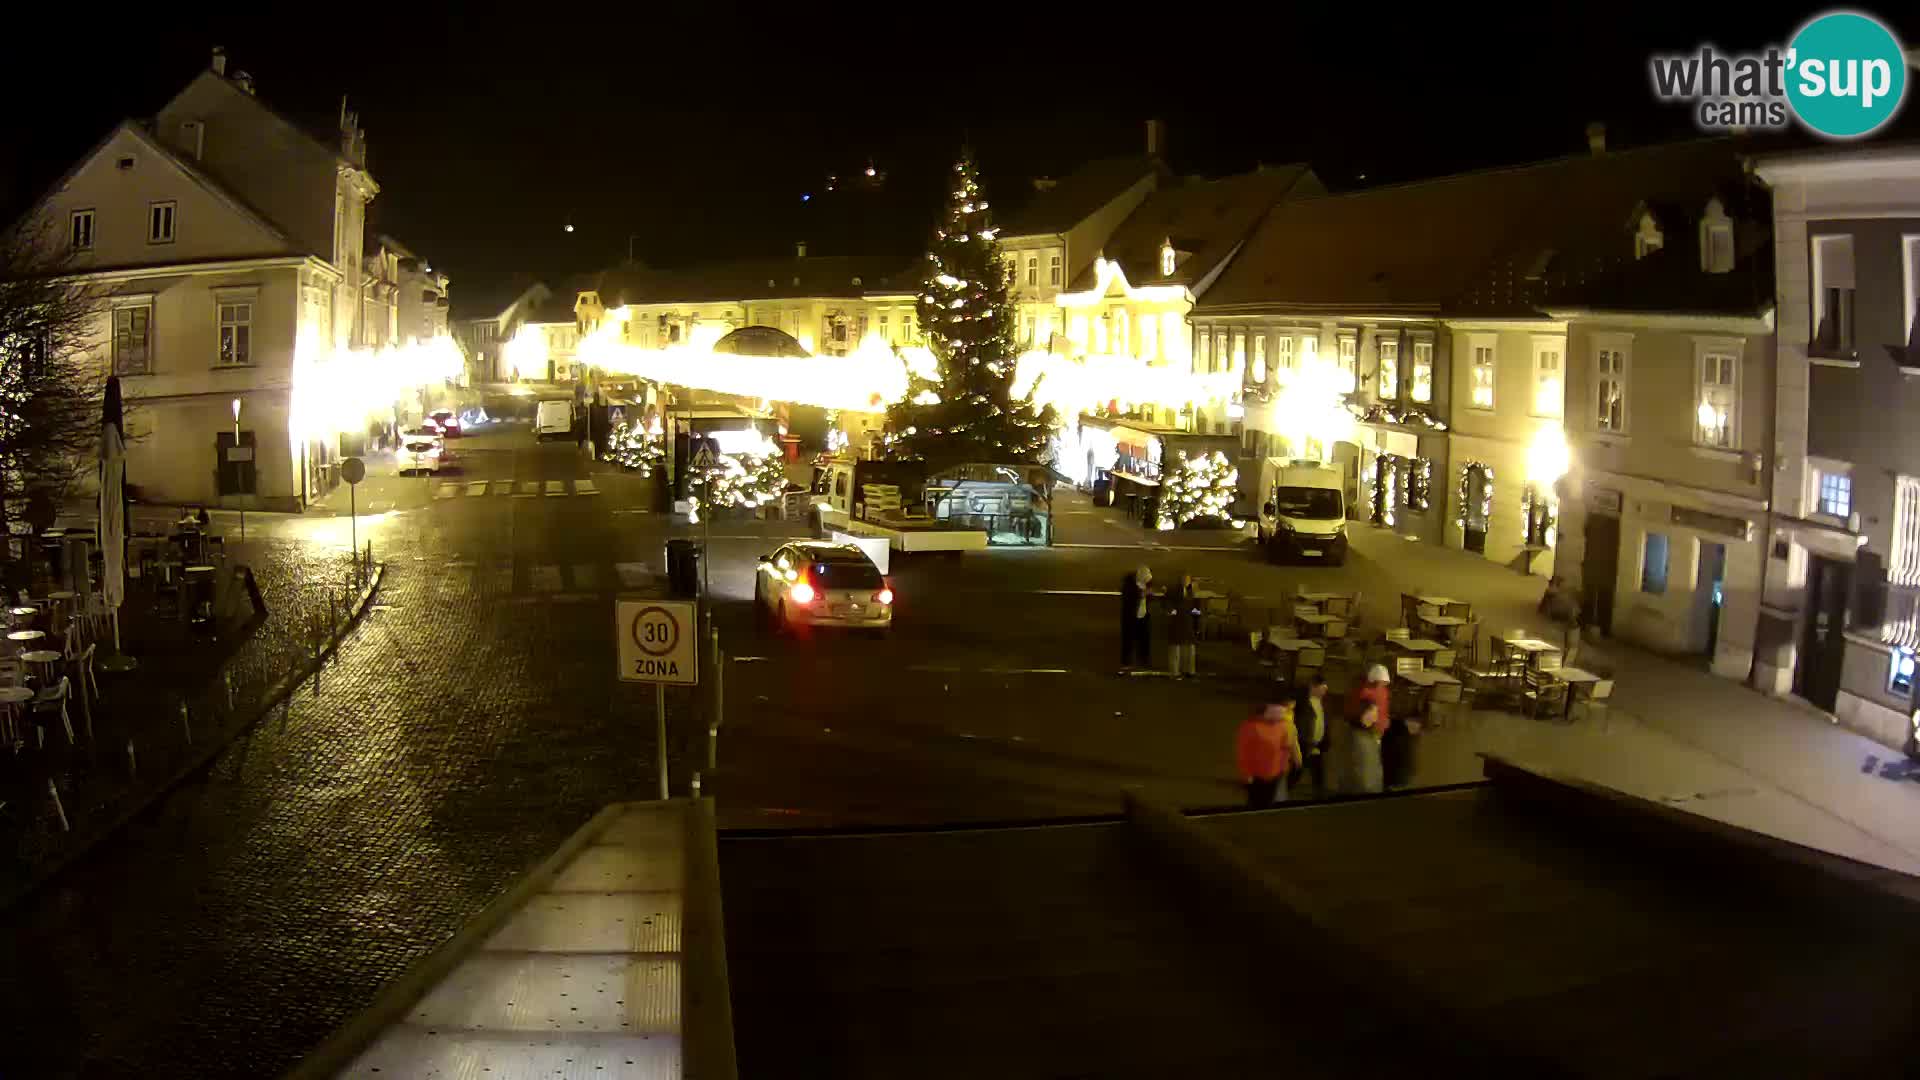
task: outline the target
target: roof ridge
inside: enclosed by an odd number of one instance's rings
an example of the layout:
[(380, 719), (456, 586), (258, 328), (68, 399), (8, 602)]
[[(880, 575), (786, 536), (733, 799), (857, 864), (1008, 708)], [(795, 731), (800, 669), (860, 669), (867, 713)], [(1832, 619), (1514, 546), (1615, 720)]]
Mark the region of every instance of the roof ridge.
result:
[(1629, 157), (1649, 155), (1657, 152), (1709, 147), (1722, 142), (1731, 146), (1739, 141), (1736, 136), (1711, 136), (1711, 137), (1676, 140), (1619, 150), (1610, 150), (1598, 155), (1590, 153), (1570, 153), (1557, 157), (1528, 162), (1492, 166), (1429, 177), (1398, 181), (1343, 192), (1304, 196), (1298, 202), (1318, 202), (1358, 198), (1374, 194), (1389, 193), (1427, 186), (1436, 186), (1499, 175), (1506, 175), (1584, 163), (1603, 163)]

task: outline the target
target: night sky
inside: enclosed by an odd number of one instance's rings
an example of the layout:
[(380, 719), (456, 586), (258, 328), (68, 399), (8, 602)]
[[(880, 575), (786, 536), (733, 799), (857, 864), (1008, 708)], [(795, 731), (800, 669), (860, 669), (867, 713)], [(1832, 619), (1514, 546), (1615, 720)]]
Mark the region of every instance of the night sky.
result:
[[(964, 33), (935, 32), (935, 15), (977, 6), (697, 8), (697, 22), (652, 5), (519, 6), (486, 14), (379, 3), (352, 8), (365, 25), (349, 36), (325, 33), (348, 9), (311, 9), (307, 26), (213, 15), (159, 19), (157, 25), (54, 21), (7, 44), (8, 139), (0, 195), (11, 218), (124, 116), (149, 116), (224, 44), (233, 70), (252, 72), (261, 97), (300, 122), (329, 131), (345, 93), (369, 134), (370, 164), (381, 187), (372, 221), (452, 275), (454, 305), (518, 271), (550, 276), (613, 265), (631, 253), (655, 267), (787, 250), (804, 238), (814, 253), (909, 252), (920, 248), (939, 199), (939, 176), (963, 142), (975, 148), (989, 192), (1003, 211), (1016, 207), (1036, 175), (1059, 175), (1089, 157), (1143, 151), (1145, 118), (1164, 118), (1176, 171), (1211, 176), (1294, 159), (1311, 161), (1331, 188), (1398, 180), (1583, 151), (1585, 123), (1604, 120), (1616, 148), (1688, 135), (1687, 111), (1655, 103), (1645, 73), (1649, 51), (1687, 51), (1705, 41), (1736, 50), (1784, 40), (1817, 7), (1739, 8), (1740, 22), (1663, 6), (1608, 9), (1608, 23), (1529, 6), (1523, 15), (1417, 22), (1373, 6), (1342, 4), (1339, 17), (1172, 6), (1160, 25), (1134, 25), (1114, 7), (1023, 8), (977, 19)], [(1880, 10), (1908, 43), (1920, 42), (1920, 17)], [(887, 175), (879, 193), (850, 184), (870, 164)], [(1920, 133), (1920, 110), (1909, 106), (1896, 125)], [(969, 56), (968, 38), (1006, 42)]]

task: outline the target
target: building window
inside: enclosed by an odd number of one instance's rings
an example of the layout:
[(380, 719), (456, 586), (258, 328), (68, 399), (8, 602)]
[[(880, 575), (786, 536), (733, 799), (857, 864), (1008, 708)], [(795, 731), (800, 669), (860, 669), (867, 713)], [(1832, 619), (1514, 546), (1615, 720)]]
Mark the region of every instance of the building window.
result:
[(1234, 330), (1232, 337), (1232, 350), (1229, 371), (1246, 371), (1246, 334), (1244, 330)]
[(1892, 650), (1889, 659), (1889, 668), (1888, 693), (1906, 698), (1912, 694), (1915, 665), (1915, 654), (1906, 648), (1897, 647)]
[(1356, 389), (1357, 363), (1357, 337), (1353, 334), (1340, 334), (1337, 339), (1337, 365), (1336, 390), (1342, 393), (1352, 393)]
[(1843, 520), (1849, 517), (1851, 510), (1851, 476), (1845, 472), (1820, 470), (1817, 474), (1817, 512)]
[(172, 201), (150, 203), (149, 210), (149, 243), (172, 243), (175, 237), (175, 222), (176, 204)]
[(249, 302), (235, 303), (219, 303), (218, 308), (218, 325), (219, 351), (216, 363), (220, 366), (240, 366), (251, 364), (251, 320), (253, 305)]
[(1376, 340), (1377, 360), (1377, 399), (1384, 401), (1398, 400), (1399, 395), (1399, 370), (1398, 355), (1399, 341), (1395, 338), (1381, 338)]
[(1431, 341), (1417, 340), (1412, 343), (1412, 359), (1410, 396), (1413, 401), (1419, 403), (1429, 403), (1432, 399), (1433, 345)]
[(1212, 368), (1211, 338), (1207, 331), (1196, 331), (1196, 346), (1197, 352), (1195, 368), (1195, 372), (1210, 372)]
[(1854, 276), (1853, 240), (1850, 235), (1815, 236), (1812, 247), (1813, 301), (1812, 319), (1814, 332), (1811, 351), (1818, 355), (1833, 357), (1849, 357), (1853, 354)]
[(1711, 350), (1702, 351), (1697, 367), (1698, 385), (1696, 397), (1696, 440), (1700, 446), (1729, 449), (1738, 447), (1738, 357), (1730, 352)]
[(1231, 371), (1233, 367), (1231, 354), (1229, 350), (1229, 334), (1224, 330), (1217, 330), (1214, 334), (1214, 343), (1215, 371)]
[(1893, 531), (1888, 569), (1889, 580), (1896, 584), (1910, 586), (1920, 585), (1920, 479), (1908, 476), (1897, 476), (1896, 481)]
[(1160, 254), (1160, 272), (1163, 277), (1170, 276), (1174, 273), (1176, 262), (1176, 253), (1170, 244), (1163, 244)]
[(70, 248), (75, 251), (87, 251), (93, 248), (95, 220), (95, 211), (91, 209), (73, 211), (70, 218)]
[(151, 370), (151, 306), (127, 306), (113, 309), (113, 360), (115, 373), (123, 375), (148, 374)]
[(1026, 264), (1026, 285), (1031, 286), (1038, 286), (1038, 256), (1028, 256)]
[(1626, 426), (1627, 353), (1623, 342), (1606, 342), (1597, 346), (1595, 366), (1596, 376), (1597, 430), (1612, 433), (1624, 433)]
[(1725, 273), (1731, 271), (1735, 257), (1733, 228), (1731, 222), (1708, 222), (1705, 231), (1705, 270), (1710, 273)]
[(1160, 334), (1156, 315), (1144, 314), (1139, 317), (1138, 337), (1141, 358), (1155, 359), (1160, 349)]
[(1276, 340), (1275, 345), (1276, 349), (1275, 364), (1276, 371), (1286, 371), (1290, 373), (1295, 370), (1296, 363), (1295, 358), (1296, 349), (1294, 336), (1289, 333), (1283, 333)]
[(1311, 370), (1317, 362), (1317, 354), (1319, 339), (1316, 335), (1310, 334), (1301, 337), (1300, 342), (1297, 365), (1302, 370)]
[(1669, 551), (1669, 539), (1665, 534), (1648, 533), (1644, 535), (1643, 558), (1640, 592), (1652, 594), (1664, 594), (1667, 588)]
[(1267, 335), (1263, 332), (1256, 335), (1253, 340), (1253, 347), (1251, 377), (1252, 385), (1259, 387), (1265, 386), (1267, 379), (1267, 364), (1266, 353)]
[(1471, 369), (1470, 406), (1477, 409), (1491, 410), (1495, 407), (1496, 357), (1496, 338), (1491, 335), (1480, 335), (1471, 339)]
[(1558, 337), (1549, 339), (1534, 339), (1533, 344), (1533, 384), (1531, 412), (1534, 416), (1554, 418), (1562, 416), (1564, 395), (1562, 351), (1564, 341)]
[(1060, 255), (1054, 254), (1049, 256), (1049, 285), (1058, 286), (1062, 284), (1062, 259)]
[(1908, 351), (1906, 362), (1909, 366), (1920, 365), (1920, 335), (1916, 335), (1917, 318), (1920, 314), (1920, 235), (1903, 236), (1902, 263), (1904, 284), (1905, 322), (1905, 335), (1904, 342)]
[(1634, 258), (1639, 259), (1661, 249), (1664, 243), (1664, 235), (1652, 214), (1643, 212), (1634, 239)]

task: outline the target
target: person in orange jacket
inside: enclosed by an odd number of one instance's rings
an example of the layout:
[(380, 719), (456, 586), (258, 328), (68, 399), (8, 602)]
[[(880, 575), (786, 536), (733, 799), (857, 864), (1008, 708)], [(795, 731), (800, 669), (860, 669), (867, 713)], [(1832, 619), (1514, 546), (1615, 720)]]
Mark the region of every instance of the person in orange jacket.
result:
[(1253, 711), (1240, 726), (1237, 738), (1237, 762), (1250, 808), (1261, 808), (1286, 799), (1286, 775), (1302, 763), (1302, 754), (1293, 719), (1291, 702), (1264, 706)]

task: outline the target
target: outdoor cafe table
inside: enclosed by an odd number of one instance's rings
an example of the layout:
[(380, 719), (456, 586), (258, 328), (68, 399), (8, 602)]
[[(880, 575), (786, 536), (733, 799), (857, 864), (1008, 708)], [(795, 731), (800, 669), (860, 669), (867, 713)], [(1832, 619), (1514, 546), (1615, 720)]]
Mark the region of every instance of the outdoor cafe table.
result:
[(1294, 622), (1323, 631), (1329, 623), (1336, 621), (1338, 617), (1316, 612), (1317, 613), (1295, 613)]
[(1439, 669), (1423, 668), (1414, 671), (1398, 672), (1395, 677), (1414, 685), (1429, 689), (1436, 684), (1456, 684), (1460, 681), (1452, 675)]
[(1437, 615), (1426, 617), (1417, 617), (1418, 621), (1424, 626), (1433, 628), (1439, 632), (1437, 636), (1450, 637), (1449, 631), (1465, 625), (1468, 620), (1455, 616)]
[(1561, 649), (1552, 643), (1535, 638), (1512, 638), (1503, 640), (1507, 647), (1526, 654), (1528, 666), (1536, 665), (1538, 656), (1548, 653), (1558, 653)]
[(1334, 591), (1316, 591), (1308, 592), (1304, 591), (1298, 594), (1299, 601), (1317, 605), (1323, 605), (1329, 600), (1345, 598), (1350, 598), (1351, 594)]
[(1443, 596), (1417, 595), (1416, 600), (1423, 605), (1429, 605), (1444, 608), (1450, 605), (1465, 603), (1465, 601)]
[(24, 687), (10, 686), (0, 688), (0, 732), (4, 732), (4, 743), (15, 747), (21, 742), (17, 718), (17, 713), (20, 707), (35, 697), (35, 691)]
[(19, 658), (24, 662), (41, 668), (41, 685), (46, 686), (53, 682), (52, 666), (63, 659), (63, 655), (58, 651), (45, 649), (23, 652)]
[(1387, 643), (1390, 647), (1406, 652), (1416, 654), (1427, 654), (1437, 652), (1447, 647), (1441, 643), (1426, 639), (1411, 639), (1405, 640), (1389, 639)]
[(9, 632), (7, 636), (8, 640), (22, 644), (38, 641), (46, 637), (45, 631), (34, 629), (28, 629)]
[(1551, 672), (1569, 685), (1565, 715), (1569, 718), (1577, 694), (1591, 694), (1593, 685), (1601, 681), (1601, 677), (1583, 669), (1568, 667), (1562, 667)]

